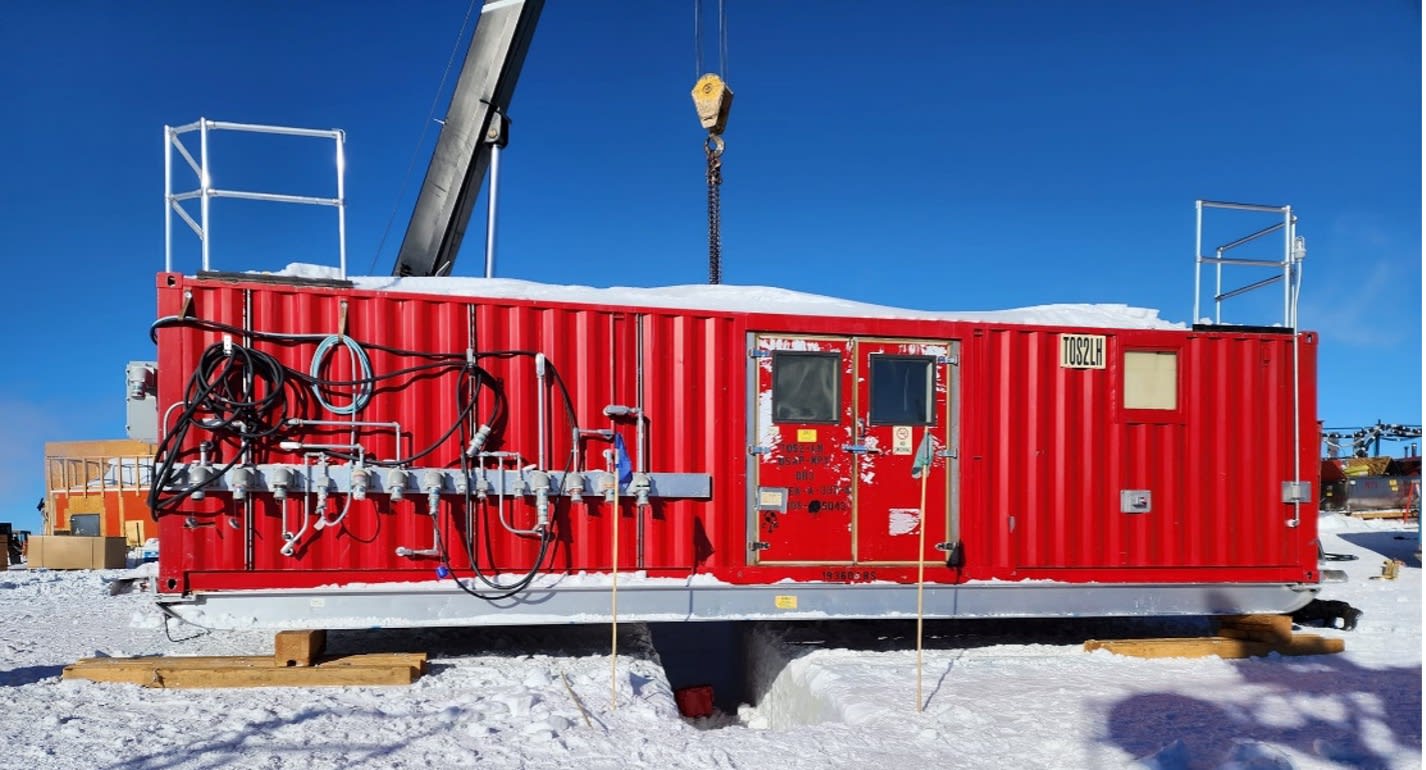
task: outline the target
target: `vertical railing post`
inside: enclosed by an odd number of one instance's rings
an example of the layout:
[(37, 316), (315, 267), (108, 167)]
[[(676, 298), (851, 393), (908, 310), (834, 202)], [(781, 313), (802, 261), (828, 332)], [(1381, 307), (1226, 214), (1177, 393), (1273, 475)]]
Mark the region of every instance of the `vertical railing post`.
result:
[(165, 272), (172, 272), (172, 145), (174, 134), (171, 126), (164, 125), (164, 211)]
[(200, 118), (199, 122), (200, 138), (200, 189), (201, 211), (201, 251), (202, 269), (206, 272), (210, 270), (210, 232), (209, 213), (210, 195), (208, 129), (209, 121), (205, 118)]
[(1284, 225), (1283, 287), (1284, 313), (1284, 327), (1295, 329), (1295, 324), (1292, 317), (1292, 283), (1293, 261), (1293, 230), (1291, 205), (1283, 207)]
[(1198, 323), (1200, 319), (1201, 283), (1201, 272), (1203, 256), (1202, 247), (1203, 201), (1200, 199), (1195, 201), (1196, 219), (1195, 262), (1194, 293), (1193, 312), (1191, 323)]
[(337, 192), (338, 203), (339, 247), (339, 272), (342, 279), (347, 278), (346, 242), (345, 191), (344, 177), (345, 172), (344, 131), (337, 130), (336, 136)]

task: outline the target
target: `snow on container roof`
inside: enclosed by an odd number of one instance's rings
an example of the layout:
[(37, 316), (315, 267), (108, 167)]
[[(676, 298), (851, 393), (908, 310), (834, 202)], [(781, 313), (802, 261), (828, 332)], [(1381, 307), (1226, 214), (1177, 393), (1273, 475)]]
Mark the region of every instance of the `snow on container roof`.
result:
[[(892, 307), (766, 286), (716, 285), (699, 284), (656, 287), (599, 287), (547, 284), (510, 278), (347, 276), (358, 289), (534, 301), (634, 306), (639, 307), (819, 316), (937, 320), (1029, 325), (1130, 329), (1184, 330), (1186, 325), (1161, 319), (1158, 310), (1118, 304), (1052, 304), (994, 311), (917, 310)], [(337, 268), (294, 262), (278, 272), (250, 271), (256, 273), (308, 279), (340, 279)]]

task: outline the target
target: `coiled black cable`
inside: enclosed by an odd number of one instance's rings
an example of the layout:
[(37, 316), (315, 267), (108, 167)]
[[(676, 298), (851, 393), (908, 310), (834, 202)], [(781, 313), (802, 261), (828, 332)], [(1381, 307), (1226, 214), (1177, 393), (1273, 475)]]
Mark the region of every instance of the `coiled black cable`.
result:
[[(402, 466), (433, 454), (459, 429), (462, 449), (470, 440), (469, 431), (482, 387), (490, 387), (493, 395), (492, 411), (485, 423), (498, 433), (508, 418), (508, 399), (498, 380), (474, 361), (538, 356), (534, 351), (512, 350), (481, 353), (416, 351), (365, 343), (365, 347), (395, 355), (427, 359), (425, 363), (341, 382), (287, 368), (271, 354), (228, 342), (216, 343), (205, 349), (186, 389), (184, 406), (174, 430), (166, 434), (157, 451), (155, 481), (148, 498), (153, 517), (173, 508), (236, 465), (251, 448), (278, 435), (285, 428), (289, 410), (289, 387), (300, 393), (294, 382), (309, 388), (368, 387), (400, 377), (459, 371), (461, 380), (456, 389), (456, 416), (445, 432), (428, 446), (401, 461)], [(553, 554), (551, 545), (556, 539), (550, 526), (539, 532), (539, 552), (530, 570), (508, 585), (483, 573), (476, 555), (474, 525), (467, 538), (460, 538), (475, 577), (495, 593), (479, 590), (453, 574), (447, 546), (436, 525), (436, 543), (442, 562), (462, 591), (488, 601), (507, 599), (527, 590)], [(193, 426), (209, 429), (219, 438), (232, 437), (239, 443), (234, 457), (203, 483), (178, 487), (180, 450)], [(260, 332), (202, 319), (171, 317), (157, 320), (150, 329), (154, 338), (161, 327), (184, 326), (241, 335), (257, 340), (288, 345), (320, 342), (331, 335), (300, 335)], [(578, 435), (578, 421), (569, 389), (555, 367), (547, 362), (554, 385), (558, 388), (573, 435)], [(574, 466), (572, 451), (555, 498), (561, 495)], [(468, 482), (471, 472), (469, 457), (461, 450), (459, 465)], [(328, 449), (327, 455), (355, 462), (352, 455)], [(366, 458), (368, 464), (391, 467), (399, 463)], [(469, 511), (473, 503), (467, 482), (464, 504)]]
[[(288, 409), (288, 370), (270, 354), (231, 343), (215, 343), (204, 350), (185, 390), (184, 406), (174, 430), (166, 434), (155, 454), (155, 477), (148, 494), (149, 513), (156, 520), (162, 512), (175, 507), (236, 465), (254, 444), (275, 436), (282, 430)], [(210, 431), (218, 438), (230, 437), (237, 440), (238, 448), (228, 463), (207, 479), (197, 484), (180, 485), (178, 465), (189, 432), (195, 425)]]

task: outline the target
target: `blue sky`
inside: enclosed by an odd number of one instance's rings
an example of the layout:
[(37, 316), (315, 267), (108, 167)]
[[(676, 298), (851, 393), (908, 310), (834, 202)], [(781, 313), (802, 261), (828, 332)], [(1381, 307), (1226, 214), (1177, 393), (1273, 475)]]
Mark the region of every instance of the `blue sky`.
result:
[[(988, 309), (1057, 302), (1115, 302), (1158, 308), (1170, 319), (1189, 321), (1192, 305), (1194, 198), (1293, 204), (1309, 248), (1301, 322), (1322, 334), (1319, 414), (1331, 425), (1421, 421), (1421, 23), (1419, 5), (1407, 2), (833, 2), (728, 0), (728, 79), (736, 92), (724, 163), (724, 282), (773, 285), (885, 304), (938, 309)], [(123, 363), (153, 357), (154, 275), (163, 265), (161, 126), (206, 118), (345, 129), (348, 134), (349, 259), (353, 272), (388, 273), (436, 134), (419, 137), (467, 2), (19, 3), (0, 26), (1, 137), (7, 153), (0, 183), (0, 258), (10, 271), (0, 286), (0, 519), (36, 527), (44, 441), (123, 436)], [(695, 284), (707, 278), (702, 139), (688, 95), (695, 73), (691, 1), (591, 3), (551, 0), (543, 15), (512, 108), (512, 144), (504, 156), (499, 275), (551, 282), (605, 285)], [(220, 269), (275, 268), (292, 261), (336, 262), (332, 212), (220, 200), (213, 209), (213, 263)], [(213, 141), (215, 185), (330, 194), (326, 148), (221, 137)], [(1207, 238), (1219, 243), (1261, 226), (1261, 220), (1224, 214)], [(457, 274), (479, 274), (483, 224), (476, 217)], [(1268, 321), (1273, 310), (1250, 303), (1229, 306), (1227, 321)], [(196, 270), (196, 243), (178, 226), (179, 268)]]

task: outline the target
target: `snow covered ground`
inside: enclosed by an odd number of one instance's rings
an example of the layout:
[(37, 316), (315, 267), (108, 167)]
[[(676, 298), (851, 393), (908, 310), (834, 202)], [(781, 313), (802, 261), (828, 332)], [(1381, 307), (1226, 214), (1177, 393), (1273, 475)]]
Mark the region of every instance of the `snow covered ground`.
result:
[[(97, 655), (268, 653), (273, 641), (268, 633), (201, 634), (175, 627), (172, 643), (158, 624), (148, 594), (108, 595), (114, 573), (9, 571), (0, 578), (0, 767), (35, 769), (559, 767), (891, 768), (1308, 768), (1421, 766), (1421, 577), (1415, 525), (1323, 518), (1325, 550), (1360, 558), (1329, 565), (1349, 572), (1350, 583), (1325, 587), (1323, 597), (1348, 601), (1365, 612), (1356, 631), (1313, 630), (1347, 639), (1345, 655), (1247, 660), (1141, 660), (1081, 651), (1084, 638), (1154, 634), (1173, 624), (1118, 621), (928, 623), (924, 714), (914, 712), (914, 674), (909, 623), (771, 623), (730, 626), (667, 646), (660, 629), (626, 626), (618, 665), (619, 709), (610, 710), (607, 626), (332, 633), (330, 651), (425, 650), (432, 654), (431, 672), (412, 687), (169, 691), (58, 680), (60, 668), (78, 658)], [(731, 645), (748, 661), (745, 697), (758, 703), (694, 724), (678, 719), (670, 684), (651, 640), (657, 640), (674, 679), (693, 680)], [(1372, 580), (1388, 556), (1408, 564), (1396, 581)]]

